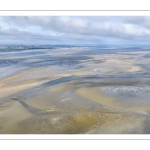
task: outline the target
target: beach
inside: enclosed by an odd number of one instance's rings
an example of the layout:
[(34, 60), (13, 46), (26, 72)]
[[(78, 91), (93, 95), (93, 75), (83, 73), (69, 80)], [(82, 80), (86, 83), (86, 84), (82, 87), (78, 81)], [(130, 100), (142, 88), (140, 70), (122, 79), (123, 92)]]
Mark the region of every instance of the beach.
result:
[(150, 105), (149, 101), (150, 91), (150, 70), (149, 66), (150, 60), (150, 52), (148, 51), (149, 47), (145, 50), (141, 46), (137, 52), (131, 47), (126, 48), (122, 47), (114, 47), (106, 51), (106, 49), (110, 47), (94, 46), (71, 46), (56, 46), (37, 49), (36, 48), (32, 49), (24, 46), (19, 50), (15, 47), (12, 49), (8, 47), (4, 47), (0, 51), (0, 119), (0, 133), (3, 134), (149, 134), (150, 132), (149, 126), (150, 120)]

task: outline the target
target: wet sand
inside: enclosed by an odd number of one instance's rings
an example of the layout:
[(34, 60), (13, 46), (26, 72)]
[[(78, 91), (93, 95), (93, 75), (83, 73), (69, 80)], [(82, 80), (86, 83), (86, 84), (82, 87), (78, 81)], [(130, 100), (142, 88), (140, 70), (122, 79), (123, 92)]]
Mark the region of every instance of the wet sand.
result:
[(106, 108), (90, 101), (88, 103), (85, 99), (81, 98), (77, 100), (74, 98), (78, 98), (76, 96), (70, 100), (65, 97), (60, 100), (61, 97), (57, 97), (52, 93), (44, 93), (37, 96), (33, 97), (27, 100), (20, 98), (17, 99), (13, 98), (12, 100), (4, 102), (0, 107), (1, 111), (0, 117), (1, 123), (0, 122), (1, 128), (1, 133), (10, 134), (15, 133), (20, 134), (26, 134), (28, 133), (33, 134), (37, 133), (38, 134), (76, 134), (81, 133), (79, 134), (88, 133), (145, 133), (143, 128), (146, 117), (131, 113), (121, 111), (117, 111), (114, 109)]
[[(80, 59), (75, 52), (71, 52), (66, 49), (64, 50), (65, 59), (54, 57), (54, 56), (49, 60), (42, 59), (44, 58), (48, 59), (48, 55), (34, 60), (26, 60), (22, 62), (22, 66), (27, 66), (30, 61), (32, 62), (30, 68), (25, 68), (0, 79), (0, 133), (3, 134), (87, 134), (146, 134), (150, 133), (149, 122), (150, 124), (150, 116), (149, 118), (150, 110), (149, 96), (150, 90), (150, 80), (147, 68), (143, 67), (144, 63), (149, 63), (149, 59), (144, 57), (148, 53), (132, 53), (135, 55), (129, 55), (129, 53), (122, 52), (115, 54), (106, 54), (96, 55), (92, 54)], [(57, 53), (61, 56), (63, 52), (58, 50)], [(145, 58), (143, 62), (141, 58)]]
[[(26, 87), (33, 89), (33, 86), (25, 85), (21, 87), (24, 87), (24, 92), (19, 96), (20, 90), (11, 96), (10, 95), (6, 101), (1, 102), (0, 107), (1, 112), (0, 115), (0, 133), (9, 134), (14, 134), (12, 133), (21, 134), (25, 134), (29, 133), (33, 134), (37, 133), (38, 134), (76, 134), (80, 133), (81, 134), (86, 133), (93, 134), (120, 133), (131, 133), (150, 133), (142, 127), (146, 125), (144, 123), (148, 117), (140, 112), (136, 113), (137, 112), (128, 111), (128, 109), (122, 109), (123, 105), (120, 104), (115, 101), (115, 97), (106, 96), (102, 93), (97, 90), (96, 91), (96, 87), (86, 87), (79, 85), (78, 86), (72, 82), (67, 82), (45, 88), (45, 89), (31, 96), (25, 97), (24, 96), (26, 92), (25, 86)], [(42, 86), (41, 82), (38, 86), (35, 87)]]

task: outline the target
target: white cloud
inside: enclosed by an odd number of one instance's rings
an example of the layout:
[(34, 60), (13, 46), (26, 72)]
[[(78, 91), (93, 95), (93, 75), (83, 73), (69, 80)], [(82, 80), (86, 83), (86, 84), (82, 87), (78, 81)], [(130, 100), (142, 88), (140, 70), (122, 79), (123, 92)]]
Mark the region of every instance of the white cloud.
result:
[[(32, 39), (36, 40), (39, 39), (45, 40), (50, 39), (56, 40), (58, 39), (60, 43), (60, 41), (62, 37), (62, 42), (65, 38), (66, 42), (72, 40), (79, 40), (80, 43), (82, 41), (80, 40), (85, 40), (93, 42), (94, 40), (99, 41), (99, 39), (101, 42), (103, 38), (103, 41), (117, 40), (123, 42), (131, 42), (144, 41), (144, 40), (148, 42), (150, 38), (150, 17), (135, 17), (131, 16), (125, 17), (106, 17), (102, 16), (90, 17), (84, 16), (86, 17), (75, 17), (63, 16), (59, 17), (49, 16), (24, 16), (18, 17), (19, 16), (11, 17), (1, 17), (0, 21), (1, 19), (2, 24), (7, 24), (7, 30), (5, 29), (4, 31), (4, 27), (0, 28), (1, 36), (0, 38), (9, 35), (8, 39), (12, 37), (14, 37), (14, 39), (19, 39), (19, 37), (22, 37), (27, 40)], [(31, 27), (36, 29), (33, 32), (31, 29)], [(40, 31), (38, 29), (39, 27)]]

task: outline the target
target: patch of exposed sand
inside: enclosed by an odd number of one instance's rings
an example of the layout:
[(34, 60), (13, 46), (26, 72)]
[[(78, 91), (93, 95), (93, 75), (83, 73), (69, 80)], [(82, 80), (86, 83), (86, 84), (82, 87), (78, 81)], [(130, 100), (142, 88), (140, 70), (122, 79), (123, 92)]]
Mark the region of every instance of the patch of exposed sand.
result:
[(110, 70), (110, 72), (113, 70), (120, 72), (131, 72), (142, 71), (143, 69), (142, 67), (138, 66), (132, 62), (128, 61), (127, 62), (123, 60), (122, 61), (120, 60), (108, 60), (104, 62), (105, 63), (100, 64), (100, 68), (101, 67), (104, 69), (102, 70), (105, 74), (106, 73)]
[(39, 95), (38, 93), (37, 95), (26, 100), (26, 102), (27, 104), (35, 107), (39, 109), (41, 109), (47, 111), (53, 110), (54, 112), (54, 110), (58, 111), (59, 109), (56, 104), (57, 104), (56, 101), (60, 101), (59, 97), (56, 95), (55, 95), (48, 93), (45, 92), (45, 93)]
[(98, 62), (99, 59), (100, 63), (95, 63), (89, 62), (85, 64), (88, 64), (88, 66), (99, 68), (101, 73), (103, 74), (112, 73), (117, 74), (123, 72), (130, 72), (145, 71), (145, 69), (143, 67), (136, 65), (140, 63), (139, 62), (141, 55), (136, 57), (131, 56), (127, 55), (127, 56), (123, 54), (124, 55), (118, 54), (117, 55), (111, 54), (107, 55), (103, 54), (102, 56), (98, 55), (94, 56), (93, 54), (93, 60), (96, 60)]
[[(95, 108), (88, 104), (85, 109), (79, 109), (86, 105), (78, 104), (78, 106), (74, 105), (74, 103), (78, 103), (76, 101), (68, 103), (67, 107), (63, 107), (63, 106), (56, 103), (57, 101), (60, 102), (60, 98), (59, 94), (66, 91), (71, 88), (69, 83), (67, 87), (64, 84), (51, 87), (47, 90), (48, 94), (41, 94), (30, 98), (26, 100), (22, 100), (18, 99), (4, 102), (0, 105), (0, 112), (1, 110), (0, 119), (0, 133), (16, 133), (45, 134), (61, 134), (94, 133), (143, 133), (143, 120), (136, 116), (132, 116), (132, 114), (126, 115), (128, 114), (118, 111), (111, 111), (110, 109), (106, 108), (99, 107)], [(120, 104), (114, 103), (114, 98), (104, 96), (94, 88), (85, 87), (81, 87), (76, 89), (76, 93), (80, 96), (87, 99), (104, 105), (117, 107)], [(48, 91), (52, 92), (53, 94), (49, 93)]]
[(89, 87), (79, 87), (81, 88), (77, 88), (75, 92), (80, 96), (84, 98), (100, 104), (105, 106), (112, 107), (118, 107), (121, 105), (119, 104), (114, 102), (115, 98), (111, 97), (103, 96), (102, 93), (101, 93), (97, 90), (95, 89), (97, 88), (91, 87), (93, 88)]
[(119, 110), (134, 112), (141, 114), (144, 114), (149, 115), (150, 113), (150, 106), (144, 105), (139, 105), (141, 106), (135, 105), (134, 106), (126, 103), (125, 104), (121, 101), (119, 101), (118, 97), (115, 97), (105, 96), (99, 91), (95, 89), (97, 88), (91, 87), (93, 88), (89, 87), (81, 87), (76, 89), (76, 93), (80, 96), (91, 101), (95, 102), (107, 107), (114, 108), (115, 108)]
[[(48, 73), (46, 73), (45, 75), (44, 70), (47, 70), (47, 68), (45, 67), (41, 69), (32, 69), (26, 70), (20, 73), (18, 73), (14, 75), (8, 77), (2, 80), (1, 79), (0, 86), (0, 99), (2, 99), (10, 96), (14, 94), (28, 89), (33, 88), (37, 86), (39, 86), (49, 81), (57, 79), (63, 77), (69, 76), (72, 74), (64, 73), (58, 73), (57, 75), (57, 72), (48, 75)], [(40, 79), (38, 76), (39, 73)], [(41, 75), (42, 72), (42, 77)], [(27, 75), (29, 76), (26, 76)]]
[(72, 84), (68, 84), (64, 85), (65, 84), (59, 84), (58, 86), (54, 86), (46, 89), (47, 92), (53, 92), (57, 94), (58, 93), (64, 92), (72, 88), (74, 86)]
[(86, 75), (95, 73), (93, 67), (92, 69), (90, 68), (88, 69), (82, 69), (84, 70), (80, 69), (80, 70), (75, 72), (71, 72), (73, 76), (74, 75)]
[(130, 114), (126, 114), (122, 112), (115, 112), (105, 108), (102, 108), (98, 107), (97, 109), (93, 109), (89, 107), (86, 108), (88, 109), (81, 110), (75, 113), (76, 114), (72, 113), (77, 108), (73, 106), (73, 110), (66, 113), (63, 112), (67, 111), (65, 109), (59, 113), (54, 113), (52, 112), (57, 111), (55, 107), (52, 107), (47, 110), (48, 114), (45, 114), (37, 115), (29, 112), (27, 108), (22, 105), (18, 101), (12, 100), (13, 101), (8, 101), (4, 103), (0, 107), (1, 112), (0, 117), (0, 133), (8, 134), (21, 134), (19, 133), (32, 134), (72, 134), (95, 133), (110, 133), (143, 133), (143, 124), (144, 118), (139, 118), (138, 116), (134, 116)]
[(25, 119), (27, 119), (31, 117), (32, 116), (33, 116), (30, 112), (25, 109), (19, 102), (14, 100), (9, 100), (11, 101), (6, 101), (1, 104), (0, 107), (0, 124), (1, 128), (0, 133), (5, 133), (3, 134), (10, 133), (8, 134), (17, 133), (15, 134), (19, 133), (23, 133), (25, 131), (21, 131), (19, 125), (18, 127), (18, 122), (23, 121)]
[(0, 86), (1, 87), (0, 94), (0, 99), (2, 99), (10, 96), (14, 94), (28, 89), (31, 88), (41, 85), (44, 83), (48, 82), (46, 81), (38, 81), (34, 82), (31, 82), (27, 84), (17, 85), (12, 86), (11, 84), (11, 86), (7, 84), (1, 83)]

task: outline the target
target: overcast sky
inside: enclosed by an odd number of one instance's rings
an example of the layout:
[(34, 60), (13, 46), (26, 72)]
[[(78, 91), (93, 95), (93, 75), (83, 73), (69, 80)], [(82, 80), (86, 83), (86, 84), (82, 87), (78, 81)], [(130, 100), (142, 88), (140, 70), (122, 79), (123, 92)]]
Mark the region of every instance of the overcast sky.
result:
[(0, 16), (0, 44), (80, 44), (78, 45), (87, 44), (145, 44), (150, 44), (150, 17), (138, 16), (108, 16), (57, 16), (59, 17), (53, 16), (8, 16)]

